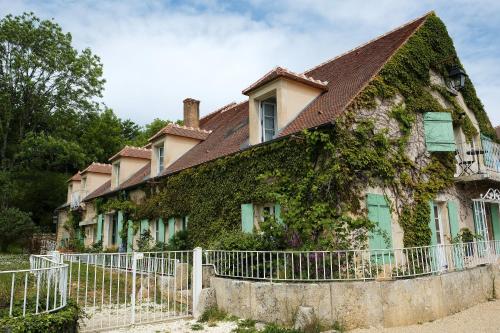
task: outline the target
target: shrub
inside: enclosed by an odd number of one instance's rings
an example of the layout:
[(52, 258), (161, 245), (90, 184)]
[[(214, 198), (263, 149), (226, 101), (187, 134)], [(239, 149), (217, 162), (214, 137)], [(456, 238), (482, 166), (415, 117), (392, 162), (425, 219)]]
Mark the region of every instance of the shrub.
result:
[(36, 315), (28, 315), (24, 317), (8, 317), (0, 319), (0, 332), (19, 333), (44, 333), (48, 332), (57, 333), (76, 333), (78, 329), (78, 319), (82, 316), (82, 312), (74, 302), (70, 300), (65, 308), (53, 313), (40, 314)]
[(1, 210), (0, 211), (0, 251), (5, 252), (9, 247), (14, 248), (17, 246), (25, 246), (37, 229), (31, 218), (30, 214), (22, 211), (16, 208), (6, 208)]

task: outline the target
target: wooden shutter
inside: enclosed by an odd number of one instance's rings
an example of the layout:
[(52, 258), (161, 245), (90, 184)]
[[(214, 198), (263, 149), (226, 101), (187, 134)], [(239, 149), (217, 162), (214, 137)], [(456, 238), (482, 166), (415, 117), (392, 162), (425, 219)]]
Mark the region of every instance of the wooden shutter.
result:
[(134, 233), (133, 226), (133, 222), (129, 220), (128, 223), (127, 243), (127, 252), (132, 252), (133, 250), (133, 243)]
[(160, 242), (164, 242), (165, 240), (165, 226), (164, 222), (162, 218), (159, 218), (158, 221), (158, 228), (157, 235), (158, 233), (158, 238), (156, 241)]
[(452, 122), (451, 113), (445, 112), (428, 112), (424, 114), (424, 123), (425, 139), (428, 152), (454, 152), (456, 148), (454, 137)]
[(149, 222), (146, 218), (145, 220), (142, 220), (140, 224), (140, 234), (142, 235), (145, 231), (149, 229)]
[[(378, 229), (384, 232), (392, 241), (391, 211), (384, 195), (374, 194), (368, 194), (367, 197), (368, 214), (368, 218), (377, 225)], [(382, 234), (375, 232), (371, 232), (369, 239), (369, 243), (370, 249), (392, 249), (392, 242), (387, 243)]]
[[(499, 241), (500, 239), (500, 223), (499, 208), (499, 204), (493, 203), (491, 203), (491, 218), (492, 216), (491, 222), (492, 220), (493, 234), (494, 240)], [(498, 247), (497, 252), (500, 251), (500, 247), (499, 249)]]
[(169, 239), (172, 239), (174, 237), (175, 233), (175, 219), (174, 217), (170, 217), (168, 221), (169, 235)]
[(103, 215), (101, 214), (99, 214), (97, 220), (97, 233), (96, 242), (101, 241), (102, 241), (103, 222)]
[(283, 224), (283, 221), (281, 217), (281, 208), (280, 204), (275, 204), (274, 211), (276, 221), (280, 224)]
[(241, 207), (241, 213), (242, 231), (245, 233), (251, 233), (253, 232), (254, 222), (254, 213), (253, 204), (242, 204)]
[(448, 217), (451, 237), (453, 238), (457, 236), (459, 232), (459, 221), (457, 205), (456, 203), (452, 201), (448, 201), (447, 205), (448, 213)]

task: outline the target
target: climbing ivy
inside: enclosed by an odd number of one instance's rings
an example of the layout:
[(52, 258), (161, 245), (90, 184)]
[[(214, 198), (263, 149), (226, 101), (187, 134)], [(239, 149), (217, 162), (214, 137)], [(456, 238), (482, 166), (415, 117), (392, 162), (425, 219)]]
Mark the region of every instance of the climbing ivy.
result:
[[(160, 185), (144, 190), (152, 193), (142, 204), (117, 203), (103, 205), (107, 209), (122, 209), (132, 213), (136, 220), (189, 216), (189, 244), (208, 247), (223, 244), (244, 244), (249, 248), (270, 247), (274, 248), (341, 249), (366, 246), (367, 231), (378, 231), (367, 218), (366, 210), (362, 204), (364, 190), (371, 185), (394, 193), (396, 200), (393, 208), (399, 216), (399, 223), (404, 229), (404, 246), (429, 245), (431, 236), (429, 225), (430, 208), (429, 203), (438, 193), (452, 186), (455, 167), (453, 153), (426, 153), (413, 161), (407, 154), (413, 132), (423, 112), (451, 112), (456, 125), (461, 125), (469, 138), (473, 134), (467, 117), (459, 122), (460, 107), (449, 94), (431, 85), (430, 69), (444, 78), (455, 61), (456, 52), (444, 25), (435, 15), (430, 15), (422, 26), (397, 52), (379, 73), (348, 107), (345, 114), (326, 126), (253, 148), (194, 167), (164, 178)], [(271, 219), (262, 225), (268, 239), (241, 235), (241, 203), (281, 203), (284, 226)], [(359, 110), (377, 108), (380, 102), (400, 101), (402, 96), (402, 102), (394, 103), (388, 115), (399, 124), (399, 134), (394, 136), (386, 129), (376, 129), (374, 122), (360, 116)], [(491, 136), (492, 127), (471, 83), (468, 79), (462, 92), (465, 102), (477, 118), (481, 132)], [(445, 108), (431, 95), (433, 90), (441, 94), (450, 106)]]

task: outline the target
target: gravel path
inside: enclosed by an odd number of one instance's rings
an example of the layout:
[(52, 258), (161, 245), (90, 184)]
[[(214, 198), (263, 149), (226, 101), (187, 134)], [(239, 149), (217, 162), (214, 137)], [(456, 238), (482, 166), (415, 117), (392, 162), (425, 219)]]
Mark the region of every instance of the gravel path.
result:
[(475, 332), (480, 333), (500, 332), (500, 300), (482, 303), (466, 310), (444, 318), (435, 321), (422, 324), (398, 328), (383, 329), (377, 328), (352, 330), (351, 333), (435, 333), (440, 333), (449, 332), (456, 333)]
[[(404, 327), (383, 329), (379, 328), (359, 329), (349, 332), (352, 333), (441, 333), (447, 332), (458, 333), (481, 333), (500, 332), (500, 300), (483, 303), (461, 312), (432, 322)], [(198, 332), (219, 333), (230, 333), (232, 329), (236, 327), (236, 322), (217, 322), (217, 326), (213, 327), (203, 324), (203, 328), (198, 327), (198, 330), (191, 330), (198, 323), (194, 320), (177, 320), (172, 322), (150, 325), (143, 325), (132, 328), (126, 328), (106, 331), (106, 333), (188, 333)]]

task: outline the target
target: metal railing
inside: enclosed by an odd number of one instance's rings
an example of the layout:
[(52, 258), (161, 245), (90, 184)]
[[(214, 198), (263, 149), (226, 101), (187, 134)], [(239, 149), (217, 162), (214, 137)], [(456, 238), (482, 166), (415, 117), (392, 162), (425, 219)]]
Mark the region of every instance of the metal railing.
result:
[(57, 253), (53, 255), (32, 255), (30, 258), (30, 269), (4, 271), (0, 271), (0, 317), (5, 316), (25, 316), (28, 314), (35, 314), (51, 312), (58, 310), (66, 306), (67, 302), (67, 281), (68, 265), (61, 263)]
[(455, 176), (458, 177), (491, 172), (500, 173), (500, 145), (494, 142), (486, 136), (481, 135), (481, 144), (476, 144), (473, 142), (466, 142), (458, 143), (455, 157), (457, 166)]
[(401, 279), (460, 270), (494, 262), (500, 258), (500, 241), (481, 241), (479, 242), (395, 249), (367, 250), (324, 251), (237, 251), (209, 250), (205, 251), (204, 264), (213, 266), (217, 276), (235, 278), (274, 281), (339, 281), (393, 279)]
[(81, 190), (77, 191), (75, 191), (71, 193), (70, 198), (70, 205), (71, 209), (74, 209), (79, 207), (81, 202), (87, 195), (87, 191)]
[[(164, 252), (104, 253), (67, 253), (62, 255), (63, 261), (69, 265), (68, 290), (68, 296), (76, 302), (85, 312), (88, 317), (82, 321), (82, 331), (88, 331), (124, 327), (133, 324), (148, 323), (190, 316), (193, 312), (194, 292), (193, 287), (194, 255), (195, 251), (170, 251)], [(201, 248), (198, 253), (201, 259)]]

